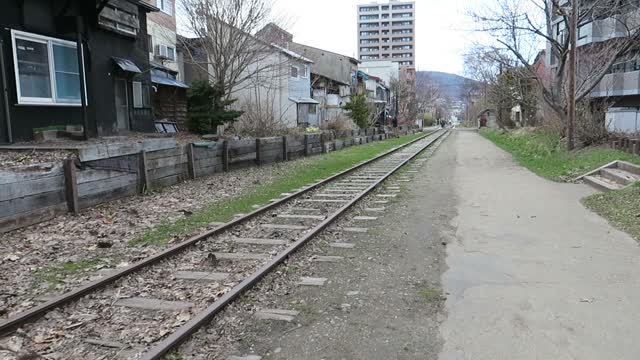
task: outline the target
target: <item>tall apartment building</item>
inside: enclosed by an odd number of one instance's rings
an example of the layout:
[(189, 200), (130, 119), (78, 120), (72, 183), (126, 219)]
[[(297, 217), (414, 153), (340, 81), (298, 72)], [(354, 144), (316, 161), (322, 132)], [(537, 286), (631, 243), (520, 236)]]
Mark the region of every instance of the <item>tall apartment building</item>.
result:
[(415, 66), (415, 1), (390, 0), (384, 3), (370, 3), (357, 6), (358, 26), (358, 59), (362, 61), (390, 61), (397, 62), (401, 66)]

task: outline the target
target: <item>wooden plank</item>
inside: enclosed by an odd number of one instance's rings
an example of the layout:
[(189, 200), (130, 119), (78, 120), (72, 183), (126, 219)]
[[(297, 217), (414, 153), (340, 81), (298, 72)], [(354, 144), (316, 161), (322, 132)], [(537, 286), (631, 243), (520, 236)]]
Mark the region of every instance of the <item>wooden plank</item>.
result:
[(282, 157), (283, 161), (288, 161), (288, 138), (287, 136), (283, 136), (282, 139)]
[(272, 224), (261, 224), (261, 227), (266, 229), (279, 230), (296, 230), (294, 231), (303, 230), (307, 230), (308, 228), (307, 226), (295, 225)]
[(22, 183), (26, 181), (36, 180), (63, 175), (63, 162), (57, 162), (55, 163), (51, 163), (21, 166), (7, 167), (2, 169), (0, 173), (0, 185), (16, 183)]
[(145, 150), (148, 152), (154, 152), (160, 150), (171, 149), (176, 147), (177, 143), (175, 139), (171, 138), (169, 139), (147, 139), (137, 143), (115, 144), (102, 144), (89, 146), (79, 149), (78, 150), (80, 160), (83, 162), (114, 157), (138, 154), (141, 150)]
[(271, 246), (278, 245), (285, 245), (288, 243), (286, 240), (274, 239), (252, 238), (235, 238), (234, 237), (233, 242), (240, 244), (253, 245)]
[(185, 175), (183, 174), (181, 175), (174, 175), (162, 178), (157, 179), (153, 179), (151, 182), (153, 188), (160, 188), (172, 186), (176, 184), (180, 183), (186, 180)]
[(82, 184), (92, 182), (105, 180), (114, 177), (120, 176), (127, 173), (122, 171), (112, 170), (90, 169), (86, 169), (84, 170), (80, 170), (76, 172), (76, 176), (78, 184)]
[(129, 186), (138, 184), (138, 179), (137, 174), (121, 173), (122, 175), (113, 177), (106, 179), (98, 181), (90, 182), (78, 185), (77, 190), (80, 197), (84, 197), (89, 196), (93, 194), (106, 192), (120, 188), (128, 187)]
[(292, 322), (299, 313), (298, 311), (291, 310), (269, 309), (264, 309), (256, 312), (255, 317), (259, 320), (267, 320)]
[(97, 192), (83, 196), (79, 198), (79, 208), (84, 209), (88, 208), (104, 203), (126, 197), (133, 196), (137, 194), (139, 190), (137, 182), (136, 182), (126, 186), (121, 186), (114, 189)]
[(8, 232), (17, 229), (42, 222), (64, 213), (67, 211), (67, 206), (65, 202), (57, 205), (41, 208), (28, 212), (13, 215), (8, 217), (0, 218), (0, 233)]
[(186, 179), (190, 178), (189, 173), (188, 164), (185, 163), (181, 164), (177, 164), (177, 165), (160, 168), (149, 171), (148, 175), (151, 181), (162, 178), (175, 175), (182, 175)]
[(258, 137), (255, 141), (255, 159), (257, 167), (262, 165), (261, 156), (261, 139), (259, 138)]
[(248, 153), (241, 155), (237, 155), (233, 156), (232, 154), (229, 164), (234, 164), (247, 161), (257, 161), (257, 153), (255, 152), (250, 152), (252, 153)]
[(309, 156), (309, 136), (310, 135), (306, 134), (304, 136), (303, 146), (304, 150), (304, 157)]
[(76, 167), (74, 159), (67, 159), (64, 161), (65, 187), (65, 192), (68, 211), (72, 213), (77, 215), (79, 213), (78, 196), (78, 186), (76, 174)]
[(217, 259), (226, 260), (267, 260), (271, 258), (271, 254), (248, 253), (213, 253)]
[(321, 278), (305, 277), (301, 277), (300, 281), (297, 285), (304, 286), (312, 286), (317, 287), (324, 286), (327, 280), (326, 278)]
[(6, 201), (0, 202), (0, 218), (10, 217), (21, 213), (33, 211), (42, 208), (62, 204), (66, 206), (66, 201), (64, 189), (59, 189), (61, 190), (46, 193), (42, 193), (31, 196), (13, 199)]
[(153, 160), (165, 158), (170, 157), (174, 157), (186, 154), (186, 149), (182, 146), (177, 146), (172, 148), (163, 150), (153, 151), (146, 151), (148, 161), (149, 160)]
[(0, 201), (5, 201), (18, 198), (64, 189), (64, 174), (60, 173), (59, 175), (53, 176), (48, 175), (43, 178), (29, 180), (5, 184), (0, 185)]
[(167, 167), (179, 164), (188, 164), (188, 156), (186, 153), (178, 156), (168, 157), (155, 159), (151, 160), (147, 159), (147, 166), (148, 170), (151, 170), (160, 168)]
[(195, 179), (196, 177), (195, 162), (194, 152), (194, 148), (192, 143), (190, 143), (187, 148), (187, 152), (188, 160), (187, 165), (188, 163), (188, 172), (189, 176), (191, 179)]
[(229, 156), (229, 141), (225, 140), (223, 143), (222, 160), (223, 158), (223, 168), (225, 172), (229, 172), (229, 165), (230, 161)]
[(138, 163), (139, 167), (138, 172), (138, 181), (139, 187), (138, 192), (143, 193), (146, 191), (151, 190), (150, 178), (149, 178), (147, 165), (146, 162), (146, 151), (143, 150), (138, 153)]

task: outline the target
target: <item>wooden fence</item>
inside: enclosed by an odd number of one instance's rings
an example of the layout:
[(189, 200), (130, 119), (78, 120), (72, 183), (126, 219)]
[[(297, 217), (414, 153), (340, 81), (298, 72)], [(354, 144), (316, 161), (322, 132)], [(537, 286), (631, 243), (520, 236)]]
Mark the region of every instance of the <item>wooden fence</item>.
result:
[(217, 142), (194, 143), (161, 150), (141, 151), (136, 155), (121, 156), (89, 161), (68, 160), (64, 162), (9, 168), (0, 171), (0, 233), (9, 231), (40, 222), (66, 212), (77, 213), (81, 210), (106, 202), (151, 190), (174, 185), (189, 179), (194, 179), (238, 168), (256, 166), (334, 151), (348, 147), (386, 139), (390, 137), (416, 133), (411, 129), (394, 129), (394, 133), (368, 129), (358, 131), (337, 133), (332, 132), (243, 140), (228, 140)]

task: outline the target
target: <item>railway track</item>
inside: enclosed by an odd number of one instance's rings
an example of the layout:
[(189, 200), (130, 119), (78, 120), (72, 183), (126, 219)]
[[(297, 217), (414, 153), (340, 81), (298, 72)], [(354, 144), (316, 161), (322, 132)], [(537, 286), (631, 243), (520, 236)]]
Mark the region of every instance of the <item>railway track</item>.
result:
[[(126, 268), (106, 274), (100, 279), (58, 297), (0, 323), (0, 334), (5, 334), (3, 341), (21, 344), (15, 354), (64, 359), (117, 359), (131, 358), (154, 359), (161, 358), (210, 321), (217, 313), (309, 241), (328, 227), (355, 204), (378, 187), (388, 178), (442, 137), (446, 135), (447, 131), (437, 131), (291, 194), (249, 214), (240, 217), (216, 229), (191, 238), (160, 253)], [(380, 194), (378, 202), (385, 203), (392, 194)]]

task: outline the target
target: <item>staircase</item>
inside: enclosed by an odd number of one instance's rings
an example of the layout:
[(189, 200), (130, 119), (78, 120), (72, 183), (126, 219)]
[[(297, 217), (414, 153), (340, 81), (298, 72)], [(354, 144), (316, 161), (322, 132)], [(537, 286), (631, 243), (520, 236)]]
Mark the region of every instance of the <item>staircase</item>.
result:
[(599, 190), (607, 192), (608, 191), (620, 190), (640, 181), (640, 166), (635, 165), (624, 161), (615, 161), (580, 177), (574, 180), (579, 181), (583, 181)]

